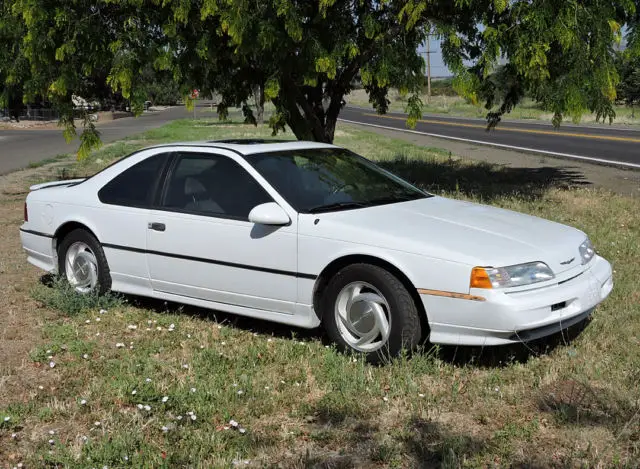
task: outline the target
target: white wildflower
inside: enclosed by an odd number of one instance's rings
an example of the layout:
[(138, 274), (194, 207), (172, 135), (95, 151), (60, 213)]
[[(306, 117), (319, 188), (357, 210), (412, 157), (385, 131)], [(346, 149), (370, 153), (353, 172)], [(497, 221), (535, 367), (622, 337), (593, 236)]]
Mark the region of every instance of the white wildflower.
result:
[(191, 420), (194, 421), (197, 419), (196, 415), (194, 414), (190, 416)]
[(162, 426), (161, 430), (165, 433), (168, 432), (169, 428), (166, 426)]
[(48, 433), (51, 435), (54, 435), (55, 433), (55, 431), (54, 430), (50, 430)]
[(244, 391), (243, 390), (239, 390), (238, 389), (237, 394), (240, 395), (244, 394)]
[(229, 422), (229, 423), (232, 427), (237, 428), (239, 424), (238, 423), (238, 422), (232, 419)]
[(41, 385), (39, 386), (38, 387), (39, 390), (43, 390), (45, 388)]
[(197, 392), (196, 391), (196, 388), (194, 387), (193, 387), (189, 390), (193, 393)]
[(132, 395), (136, 395), (137, 394), (137, 390), (133, 390), (131, 393)]
[(100, 309), (99, 314), (103, 314), (107, 313), (107, 310), (103, 309)]
[(151, 410), (151, 406), (147, 405), (144, 405), (144, 409), (145, 411), (149, 411)]
[(165, 396), (162, 398), (162, 402), (165, 403), (169, 400), (169, 397), (167, 396)]
[(177, 420), (181, 420), (183, 417), (180, 415), (179, 414), (176, 418)]
[(94, 426), (98, 427), (101, 426), (101, 422), (99, 421), (95, 421), (94, 424)]
[(49, 364), (50, 368), (54, 368), (56, 365), (57, 364), (53, 361), (52, 360)]
[(151, 378), (147, 378), (146, 377), (145, 382), (150, 383), (152, 381)]
[(137, 326), (132, 324), (130, 325), (129, 325), (126, 327), (130, 330), (136, 330), (137, 328)]
[(124, 345), (126, 344), (122, 343), (119, 342), (115, 344), (116, 348), (123, 348), (126, 346)]
[(388, 400), (389, 400), (387, 396), (384, 396), (383, 399), (384, 402), (388, 402)]
[(87, 354), (83, 354), (83, 359), (88, 359), (89, 357), (89, 355)]
[(10, 420), (10, 416), (6, 416), (5, 418), (4, 416), (4, 422), (9, 422)]
[(12, 439), (16, 439), (17, 438), (17, 434), (16, 433), (12, 433), (11, 436)]
[(161, 326), (157, 326), (157, 328), (155, 328), (159, 331), (162, 331), (162, 327)]
[(191, 334), (187, 334), (187, 338), (191, 338)]
[(426, 397), (425, 396), (425, 394), (419, 393), (418, 396), (422, 398)]
[(183, 363), (182, 368), (187, 369), (189, 368), (189, 365), (188, 364), (184, 364)]
[(54, 445), (55, 444), (55, 440), (51, 439), (48, 441), (50, 445)]
[(143, 409), (143, 405), (139, 403), (138, 405), (137, 403), (137, 407), (140, 411), (141, 410)]
[(244, 434), (246, 433), (246, 429), (242, 428), (239, 428), (239, 433)]
[(85, 405), (87, 404), (87, 400), (85, 399), (81, 399), (80, 402), (81, 405)]
[(102, 319), (98, 317), (96, 318), (95, 319), (96, 322), (100, 322), (101, 320)]
[(222, 340), (221, 345), (225, 346), (223, 345), (226, 345), (226, 343), (227, 342), (223, 341)]
[(90, 324), (91, 321), (88, 319), (84, 322), (87, 324)]

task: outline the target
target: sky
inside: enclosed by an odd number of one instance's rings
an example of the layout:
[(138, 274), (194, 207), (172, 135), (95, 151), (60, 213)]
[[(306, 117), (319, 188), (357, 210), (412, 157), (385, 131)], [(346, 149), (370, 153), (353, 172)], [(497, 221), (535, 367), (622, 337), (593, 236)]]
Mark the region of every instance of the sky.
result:
[[(431, 72), (432, 78), (435, 77), (451, 76), (452, 75), (450, 71), (444, 63), (442, 57), (441, 49), (440, 44), (440, 39), (432, 38), (430, 42), (431, 56)], [(422, 56), (426, 60), (425, 52), (427, 47), (423, 46), (418, 49), (418, 51)]]

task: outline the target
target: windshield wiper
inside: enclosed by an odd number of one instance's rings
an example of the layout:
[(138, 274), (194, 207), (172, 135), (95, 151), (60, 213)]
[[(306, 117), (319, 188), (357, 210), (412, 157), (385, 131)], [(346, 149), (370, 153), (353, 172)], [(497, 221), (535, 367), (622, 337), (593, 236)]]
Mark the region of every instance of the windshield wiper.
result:
[(412, 195), (395, 195), (393, 196), (382, 197), (377, 199), (373, 199), (367, 202), (368, 207), (369, 206), (381, 205), (383, 204), (404, 202), (407, 201), (411, 201), (419, 199), (421, 197), (416, 197)]
[(368, 204), (361, 202), (350, 201), (348, 202), (339, 202), (322, 205), (317, 206), (311, 208), (306, 211), (309, 213), (319, 213), (332, 211), (337, 210), (356, 208), (368, 206)]

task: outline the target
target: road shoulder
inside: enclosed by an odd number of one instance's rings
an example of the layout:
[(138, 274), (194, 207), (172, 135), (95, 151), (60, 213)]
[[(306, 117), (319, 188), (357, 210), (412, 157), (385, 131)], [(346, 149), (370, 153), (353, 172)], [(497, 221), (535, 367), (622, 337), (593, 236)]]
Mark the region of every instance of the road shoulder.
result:
[(619, 194), (640, 197), (640, 171), (623, 169), (609, 166), (593, 164), (541, 155), (497, 148), (465, 142), (438, 138), (429, 136), (356, 124), (340, 122), (339, 126), (346, 126), (377, 133), (386, 137), (400, 139), (417, 145), (444, 149), (454, 155), (466, 159), (491, 163), (516, 168), (549, 168), (560, 169), (574, 173), (576, 178), (581, 180), (589, 186), (607, 189)]

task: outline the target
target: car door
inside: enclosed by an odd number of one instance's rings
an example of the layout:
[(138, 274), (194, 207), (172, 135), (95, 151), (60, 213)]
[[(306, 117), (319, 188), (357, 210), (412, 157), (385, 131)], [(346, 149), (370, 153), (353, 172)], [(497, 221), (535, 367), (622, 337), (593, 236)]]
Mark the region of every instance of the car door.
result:
[(288, 314), (294, 314), (297, 288), (297, 220), (291, 215), (291, 224), (287, 226), (268, 226), (250, 223), (247, 216), (253, 207), (273, 200), (265, 188), (233, 157), (220, 153), (182, 151), (177, 153), (168, 173), (156, 207), (150, 211), (147, 235), (147, 261), (153, 289), (158, 292), (227, 304)]
[(145, 256), (147, 231), (147, 220), (152, 201), (167, 164), (171, 158), (171, 153), (160, 149), (155, 149), (130, 157), (138, 161), (106, 182), (99, 190), (97, 194), (99, 202), (94, 206), (87, 208), (77, 207), (76, 212), (84, 219), (91, 220), (103, 247), (107, 258), (114, 289), (118, 291), (137, 294), (147, 294), (151, 290)]

